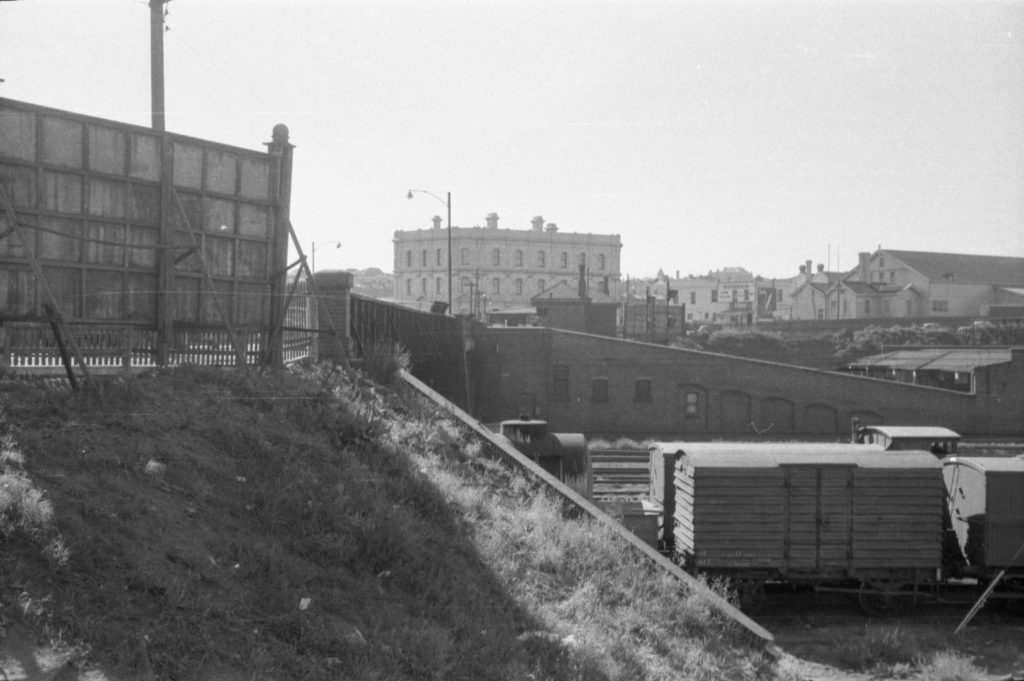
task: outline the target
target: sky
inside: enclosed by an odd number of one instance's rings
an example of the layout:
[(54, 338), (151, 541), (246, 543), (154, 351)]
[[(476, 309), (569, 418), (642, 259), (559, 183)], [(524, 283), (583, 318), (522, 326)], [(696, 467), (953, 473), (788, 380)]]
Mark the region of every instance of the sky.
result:
[[(308, 254), (315, 244), (316, 269), (379, 268), (392, 272), (394, 230), (429, 228), (450, 191), (454, 226), (484, 225), (487, 213), (498, 213), (500, 228), (527, 229), (537, 214), (567, 232), (621, 235), (623, 275), (697, 274), (737, 266), (766, 277), (792, 277), (807, 259), (836, 271), (853, 269), (859, 252), (881, 248), (1024, 256), (1024, 1), (699, 1), (478, 0), (349, 2), (338, 0), (170, 0), (165, 21), (165, 93), (168, 131), (262, 151), (276, 123), (288, 125), (295, 148), (291, 219)], [(0, 96), (137, 125), (151, 125), (149, 8), (147, 0), (0, 0)]]

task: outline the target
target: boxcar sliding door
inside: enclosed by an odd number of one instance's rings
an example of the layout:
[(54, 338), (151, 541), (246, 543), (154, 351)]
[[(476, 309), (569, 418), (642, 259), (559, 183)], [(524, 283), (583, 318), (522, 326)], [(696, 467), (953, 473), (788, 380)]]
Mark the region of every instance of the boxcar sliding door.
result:
[(853, 467), (843, 465), (810, 466), (783, 466), (785, 491), (784, 498), (784, 555), (787, 569), (795, 573), (809, 573), (832, 574), (846, 570), (850, 564), (852, 541)]

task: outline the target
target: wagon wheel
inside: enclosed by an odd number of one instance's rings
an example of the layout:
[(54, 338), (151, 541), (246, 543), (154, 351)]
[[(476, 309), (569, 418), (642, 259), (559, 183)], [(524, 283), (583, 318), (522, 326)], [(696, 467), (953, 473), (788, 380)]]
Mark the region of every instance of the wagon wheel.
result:
[(883, 617), (895, 615), (897, 608), (897, 593), (901, 587), (901, 582), (884, 581), (861, 582), (858, 597), (858, 602), (863, 612), (869, 616)]
[(765, 594), (764, 582), (757, 580), (742, 580), (736, 583), (737, 596), (739, 608), (747, 615), (752, 615), (761, 613), (765, 609), (767, 602)]

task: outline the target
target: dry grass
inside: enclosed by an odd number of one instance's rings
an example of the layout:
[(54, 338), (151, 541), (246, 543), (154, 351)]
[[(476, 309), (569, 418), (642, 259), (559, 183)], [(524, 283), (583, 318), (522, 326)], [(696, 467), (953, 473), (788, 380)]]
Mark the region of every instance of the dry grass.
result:
[(937, 634), (930, 635), (914, 633), (897, 625), (867, 625), (860, 636), (849, 636), (837, 637), (833, 644), (833, 655), (837, 662), (850, 669), (867, 670), (878, 678), (895, 679), (920, 679), (924, 681), (974, 681), (985, 678), (985, 674), (975, 665), (969, 656), (952, 651), (952, 642)]
[[(676, 582), (655, 571), (601, 524), (565, 516), (559, 503), (533, 481), (506, 467), (484, 444), (417, 400), (347, 372), (319, 366), (297, 375), (253, 376), (191, 368), (104, 386), (98, 397), (48, 391), (28, 383), (6, 384), (0, 398), (8, 407), (12, 429), (40, 495), (18, 492), (22, 504), (63, 534), (69, 554), (63, 567), (44, 558), (25, 531), (0, 556), (0, 568), (22, 587), (17, 595), (0, 592), (0, 613), (21, 617), (91, 651), (91, 657), (122, 678), (255, 679), (591, 679), (771, 679), (772, 661)], [(166, 472), (155, 477), (144, 472), (149, 461), (162, 462)]]

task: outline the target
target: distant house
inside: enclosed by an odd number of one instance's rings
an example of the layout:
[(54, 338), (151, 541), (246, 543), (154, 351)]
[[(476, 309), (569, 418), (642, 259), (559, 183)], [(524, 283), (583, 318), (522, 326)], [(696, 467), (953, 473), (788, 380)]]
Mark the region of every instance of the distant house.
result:
[(827, 272), (823, 264), (819, 264), (816, 271), (812, 271), (812, 261), (808, 260), (805, 265), (800, 265), (800, 273), (792, 283), (792, 290), (789, 296), (788, 319), (817, 319), (836, 318), (835, 309), (830, 309), (830, 292), (843, 279), (843, 274), (839, 272)]
[(1014, 307), (1024, 304), (1024, 258), (879, 249), (874, 253), (860, 252), (858, 266), (828, 291), (828, 305), (825, 318), (936, 317), (986, 316), (996, 307)]

